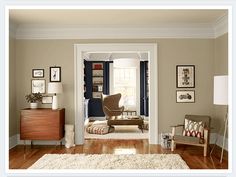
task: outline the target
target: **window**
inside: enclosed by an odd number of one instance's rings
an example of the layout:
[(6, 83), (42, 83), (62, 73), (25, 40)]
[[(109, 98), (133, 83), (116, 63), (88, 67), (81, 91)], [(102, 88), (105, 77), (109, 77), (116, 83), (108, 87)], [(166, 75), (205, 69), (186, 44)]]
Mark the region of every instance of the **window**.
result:
[(124, 105), (125, 107), (125, 109), (132, 109), (136, 110), (136, 68), (115, 68), (114, 66), (114, 70), (113, 81), (114, 93), (121, 93), (122, 95), (120, 102), (120, 105)]

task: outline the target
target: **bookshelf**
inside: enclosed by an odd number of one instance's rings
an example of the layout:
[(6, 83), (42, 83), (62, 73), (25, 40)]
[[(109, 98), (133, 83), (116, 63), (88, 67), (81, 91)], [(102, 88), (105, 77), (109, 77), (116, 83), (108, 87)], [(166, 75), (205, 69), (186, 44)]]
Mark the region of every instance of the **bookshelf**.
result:
[(103, 62), (95, 62), (97, 63), (92, 63), (92, 97), (95, 98), (101, 98), (101, 96), (103, 92), (103, 88), (104, 82), (103, 84), (104, 76), (104, 69)]

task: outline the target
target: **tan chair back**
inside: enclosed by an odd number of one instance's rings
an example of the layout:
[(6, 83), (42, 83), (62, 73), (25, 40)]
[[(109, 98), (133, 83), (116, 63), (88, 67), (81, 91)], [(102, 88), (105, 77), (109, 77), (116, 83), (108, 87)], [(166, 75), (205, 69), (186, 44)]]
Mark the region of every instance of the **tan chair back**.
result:
[(111, 110), (119, 110), (123, 107), (119, 107), (119, 102), (121, 98), (121, 94), (119, 92), (118, 94), (110, 95), (106, 95), (102, 94), (102, 105), (103, 111), (106, 116), (106, 117), (117, 116), (121, 115), (123, 111), (123, 110), (115, 112), (113, 111), (108, 111)]

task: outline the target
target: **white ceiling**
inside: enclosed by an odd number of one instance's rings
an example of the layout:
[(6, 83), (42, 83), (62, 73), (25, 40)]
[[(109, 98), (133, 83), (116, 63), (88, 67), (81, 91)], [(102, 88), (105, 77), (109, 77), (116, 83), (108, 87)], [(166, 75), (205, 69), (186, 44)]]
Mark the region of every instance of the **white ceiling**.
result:
[(94, 27), (102, 28), (107, 27), (125, 27), (129, 28), (136, 27), (158, 27), (159, 25), (184, 24), (188, 23), (193, 24), (215, 23), (216, 21), (227, 13), (227, 10), (217, 10), (213, 9), (199, 10), (181, 10), (183, 9), (175, 10), (162, 10), (158, 9), (152, 10), (91, 10), (76, 10), (72, 9), (68, 10), (54, 9), (55, 10), (49, 9), (46, 10), (42, 9), (33, 10), (31, 9), (15, 9), (10, 11), (10, 21), (17, 25), (39, 25), (70, 26), (77, 26), (89, 28)]

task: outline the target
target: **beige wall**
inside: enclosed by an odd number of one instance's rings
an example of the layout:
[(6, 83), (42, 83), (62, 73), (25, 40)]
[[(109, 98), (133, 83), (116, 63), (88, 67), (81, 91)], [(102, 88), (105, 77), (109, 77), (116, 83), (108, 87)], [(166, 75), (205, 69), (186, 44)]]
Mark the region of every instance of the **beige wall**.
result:
[[(214, 75), (228, 75), (228, 34), (225, 34), (215, 39), (214, 46)], [(215, 122), (213, 122), (213, 125), (214, 129), (219, 130), (220, 126), (224, 125), (224, 120), (227, 110), (227, 106), (214, 105), (214, 114)], [(223, 132), (220, 133), (223, 134)]]
[[(25, 95), (31, 92), (32, 68), (45, 68), (45, 77), (47, 84), (49, 81), (49, 67), (56, 65), (62, 67), (62, 82), (64, 86), (64, 92), (61, 97), (61, 106), (66, 107), (66, 123), (74, 123), (74, 48), (73, 44), (80, 43), (134, 43), (138, 42), (142, 43), (157, 43), (158, 47), (159, 99), (159, 132), (170, 132), (170, 126), (176, 124), (182, 123), (185, 114), (206, 114), (212, 116), (213, 114), (213, 102), (212, 104), (213, 84), (214, 58), (214, 39), (152, 39), (142, 40), (140, 39), (132, 40), (125, 39), (127, 40), (16, 40), (16, 66), (17, 106), (16, 110), (18, 118), (20, 109), (28, 107), (28, 104), (25, 100)], [(176, 77), (176, 73), (175, 69), (177, 64), (193, 64), (196, 68), (196, 88), (190, 90), (195, 90), (196, 99), (196, 103), (176, 103)], [(215, 121), (213, 117), (213, 122)]]
[[(74, 53), (73, 42), (69, 40), (16, 40), (16, 63), (17, 81), (16, 79), (17, 87), (17, 112), (19, 118), (19, 110), (29, 106), (25, 99), (25, 95), (31, 93), (32, 68), (33, 69), (41, 68), (44, 69), (46, 82), (47, 84), (49, 81), (49, 66), (62, 66), (61, 78), (63, 85), (63, 89), (64, 91), (62, 95), (59, 95), (59, 99), (61, 100), (60, 106), (66, 108), (66, 123), (74, 123)], [(50, 107), (50, 105), (43, 105), (42, 103), (42, 107)], [(18, 126), (19, 122), (18, 120)], [(18, 127), (19, 132), (19, 126)]]
[(18, 117), (16, 115), (16, 78), (16, 74), (15, 69), (16, 71), (15, 56), (15, 39), (13, 38), (9, 38), (9, 82), (10, 86), (9, 91), (9, 136), (12, 136), (16, 134), (17, 132), (17, 121)]
[[(162, 133), (162, 131), (170, 132), (170, 126), (183, 123), (184, 114), (212, 115), (213, 104), (212, 103), (213, 85), (212, 76), (213, 66), (213, 62), (214, 40), (208, 39), (173, 39), (171, 40), (164, 40), (160, 41), (159, 46), (159, 83), (159, 129)], [(176, 103), (176, 90), (181, 90), (176, 88), (176, 72), (175, 67), (180, 64), (191, 64), (195, 65), (195, 89), (185, 89), (188, 90), (195, 90), (195, 103)]]

